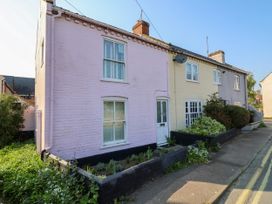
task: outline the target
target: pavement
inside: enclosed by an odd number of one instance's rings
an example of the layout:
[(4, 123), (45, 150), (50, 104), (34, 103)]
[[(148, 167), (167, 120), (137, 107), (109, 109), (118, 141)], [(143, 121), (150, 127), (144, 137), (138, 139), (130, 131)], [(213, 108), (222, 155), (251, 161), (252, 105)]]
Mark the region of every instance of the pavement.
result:
[(268, 142), (269, 143), (272, 137), (272, 126), (266, 128), (262, 128), (246, 133), (240, 135), (228, 142), (224, 144), (218, 153), (212, 155), (212, 160), (207, 164), (191, 166), (191, 167), (177, 171), (177, 172), (165, 175), (144, 185), (130, 196), (133, 201), (132, 203), (139, 204), (147, 203), (150, 204), (166, 203), (173, 204), (183, 203), (190, 204), (211, 203), (215, 203), (228, 189), (246, 170), (262, 150)]
[(217, 202), (219, 204), (259, 204), (257, 203), (264, 204), (272, 204), (272, 176), (271, 172), (272, 168), (272, 141), (270, 140), (265, 146), (255, 159), (241, 176), (234, 182)]

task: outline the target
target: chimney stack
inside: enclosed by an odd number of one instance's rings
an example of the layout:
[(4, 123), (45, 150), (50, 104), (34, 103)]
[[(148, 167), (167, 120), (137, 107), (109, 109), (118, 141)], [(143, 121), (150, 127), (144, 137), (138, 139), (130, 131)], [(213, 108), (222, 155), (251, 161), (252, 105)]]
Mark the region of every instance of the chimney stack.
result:
[(135, 25), (134, 25), (132, 29), (134, 34), (141, 35), (149, 35), (149, 23), (145, 21), (141, 20), (138, 20)]
[(216, 51), (212, 53), (209, 54), (208, 57), (221, 63), (225, 64), (225, 55), (224, 51), (220, 50)]

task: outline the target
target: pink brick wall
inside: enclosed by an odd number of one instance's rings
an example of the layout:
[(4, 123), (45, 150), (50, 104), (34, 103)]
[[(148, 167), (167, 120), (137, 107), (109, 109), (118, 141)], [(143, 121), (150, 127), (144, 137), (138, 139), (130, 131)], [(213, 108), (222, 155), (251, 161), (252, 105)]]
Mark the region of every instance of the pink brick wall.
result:
[[(110, 35), (91, 27), (78, 24), (73, 21), (68, 21), (63, 18), (57, 18), (55, 22), (54, 63), (55, 63), (54, 74), (54, 86), (53, 145), (52, 152), (65, 159), (71, 159), (84, 157), (152, 143), (156, 143), (156, 97), (168, 97), (167, 77), (167, 62), (168, 58), (166, 52), (120, 37)], [(128, 144), (109, 148), (103, 148), (103, 97), (108, 97), (115, 96), (127, 98), (127, 140)], [(103, 77), (103, 40), (105, 36), (111, 37), (126, 42), (126, 61), (127, 83), (119, 83), (100, 81)]]

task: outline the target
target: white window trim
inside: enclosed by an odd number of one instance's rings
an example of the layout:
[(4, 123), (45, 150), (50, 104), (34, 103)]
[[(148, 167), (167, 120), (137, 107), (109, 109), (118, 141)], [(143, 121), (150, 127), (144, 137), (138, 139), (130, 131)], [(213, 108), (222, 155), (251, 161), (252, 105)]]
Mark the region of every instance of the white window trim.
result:
[[(128, 83), (127, 80), (127, 47), (127, 43), (123, 41), (116, 39), (115, 39), (108, 37), (103, 37), (103, 43), (102, 41), (103, 46), (102, 53), (103, 58), (102, 67), (102, 77), (100, 81), (111, 82)], [(105, 58), (104, 51), (105, 53), (105, 49), (104, 45), (105, 41), (110, 41), (114, 43), (118, 43), (124, 45), (124, 60), (123, 62)], [(105, 77), (104, 76), (104, 61), (107, 60), (114, 62), (120, 63), (124, 63), (124, 79), (109, 78)]]
[[(113, 147), (117, 146), (124, 145), (128, 144), (127, 137), (127, 129), (128, 125), (127, 120), (127, 98), (121, 97), (104, 97), (102, 101), (102, 136), (102, 146), (101, 148)], [(124, 102), (125, 119), (124, 122), (124, 139), (122, 140), (117, 140), (109, 142), (104, 142), (104, 102), (108, 102), (106, 101), (115, 102)]]
[[(200, 74), (199, 69), (199, 65), (193, 62), (186, 62), (185, 65), (185, 80), (189, 82), (192, 82), (199, 83), (199, 78)], [(193, 68), (191, 74), (191, 79), (188, 79), (187, 76), (187, 64), (190, 64), (192, 69), (193, 65), (195, 65), (197, 68), (198, 78), (197, 76), (198, 80), (193, 80)]]
[[(217, 69), (213, 69), (213, 83), (216, 85), (222, 85), (222, 71), (221, 71)], [(217, 81), (215, 81), (214, 76), (214, 72), (216, 72), (216, 77)], [(219, 74), (221, 75), (221, 81), (218, 79), (220, 79)]]
[[(240, 76), (238, 75), (234, 75), (234, 90), (239, 91), (240, 91), (240, 87), (241, 89), (240, 84)], [(237, 78), (238, 80), (238, 85), (237, 82)], [(236, 87), (236, 85), (237, 85), (237, 86)]]
[[(191, 118), (190, 114), (191, 114), (190, 108), (188, 105), (188, 112), (186, 112), (186, 101), (189, 105), (191, 102), (197, 102), (197, 112), (193, 112), (193, 113), (197, 113), (199, 116), (200, 117), (203, 113), (203, 102), (200, 100), (187, 100), (184, 102), (184, 107), (185, 107), (184, 111), (185, 113), (185, 127), (186, 127), (190, 127), (191, 123)], [(189, 119), (189, 125), (187, 126), (186, 121), (186, 115), (188, 114), (190, 118)], [(199, 110), (199, 103), (201, 103), (201, 113)]]

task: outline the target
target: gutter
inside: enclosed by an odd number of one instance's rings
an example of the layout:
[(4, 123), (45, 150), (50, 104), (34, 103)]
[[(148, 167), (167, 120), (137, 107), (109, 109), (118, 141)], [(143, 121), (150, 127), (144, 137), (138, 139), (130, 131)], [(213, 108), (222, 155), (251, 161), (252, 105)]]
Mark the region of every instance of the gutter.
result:
[[(52, 12), (51, 21), (51, 27), (50, 38), (51, 36), (50, 43), (50, 55), (51, 59), (50, 64), (50, 109), (49, 107), (50, 113), (50, 120), (49, 141), (49, 145), (45, 147), (46, 148), (42, 151), (46, 151), (50, 150), (53, 146), (53, 122), (54, 116), (53, 118), (54, 108), (54, 64), (54, 50), (55, 32), (54, 28), (55, 18), (61, 17), (62, 13), (63, 12), (57, 11), (59, 12)], [(46, 16), (47, 18), (47, 14), (46, 12)]]

